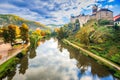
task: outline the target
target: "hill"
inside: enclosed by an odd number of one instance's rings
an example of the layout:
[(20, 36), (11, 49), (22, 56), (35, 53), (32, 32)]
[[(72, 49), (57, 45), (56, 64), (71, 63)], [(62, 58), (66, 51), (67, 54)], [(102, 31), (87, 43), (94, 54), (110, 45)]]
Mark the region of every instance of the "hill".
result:
[(6, 26), (10, 24), (14, 24), (20, 26), (21, 26), (22, 23), (26, 23), (29, 27), (30, 29), (34, 29), (38, 28), (43, 29), (49, 29), (49, 28), (42, 24), (38, 22), (27, 20), (15, 15), (11, 14), (0, 14), (0, 28), (2, 25)]

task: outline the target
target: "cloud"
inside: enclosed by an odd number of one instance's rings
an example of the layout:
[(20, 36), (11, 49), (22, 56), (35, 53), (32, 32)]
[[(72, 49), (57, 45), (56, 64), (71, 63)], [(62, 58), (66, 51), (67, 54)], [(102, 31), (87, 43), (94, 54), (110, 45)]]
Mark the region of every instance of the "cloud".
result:
[(108, 0), (108, 2), (113, 2), (115, 0)]
[[(79, 15), (81, 13), (82, 9), (83, 8), (90, 5), (95, 3), (95, 1), (93, 0), (86, 0), (88, 1), (84, 0), (33, 0), (35, 1), (31, 0), (4, 0), (5, 1), (0, 1), (0, 12), (4, 13), (5, 14), (13, 14), (20, 15), (18, 16), (24, 17), (31, 20), (35, 20), (41, 22), (45, 24), (63, 24), (69, 22), (70, 16), (73, 15)], [(87, 7), (86, 9), (88, 9)]]
[[(75, 16), (81, 14), (79, 13), (89, 12), (91, 11), (92, 5), (96, 4), (101, 5), (99, 2), (103, 2), (107, 0), (96, 0), (96, 3), (95, 0), (11, 0), (13, 1), (9, 0), (1, 0), (0, 3), (0, 12), (3, 14), (15, 14), (28, 19), (37, 21), (41, 22), (45, 24), (64, 24), (69, 22), (70, 20), (70, 16), (73, 15)], [(113, 8), (113, 6), (111, 5), (107, 6), (106, 4), (106, 7)], [(115, 0), (109, 0), (109, 2), (113, 2)]]
[(112, 5), (105, 5), (105, 8), (111, 9), (115, 7)]
[(77, 70), (78, 71), (80, 70), (76, 68), (78, 67), (75, 65), (77, 62), (75, 59), (69, 59), (69, 53), (67, 49), (63, 49), (63, 50), (61, 53), (59, 50), (57, 47), (58, 47), (58, 42), (53, 39), (49, 39), (51, 40), (44, 42), (46, 43), (39, 45), (41, 46), (38, 46), (36, 50), (36, 54), (37, 56), (33, 59), (29, 59), (29, 69), (27, 69), (25, 74), (24, 75), (20, 75), (18, 70), (17, 73), (13, 79), (14, 80), (22, 80), (20, 79), (25, 80), (71, 80), (75, 79), (73, 80), (78, 80), (77, 74)]

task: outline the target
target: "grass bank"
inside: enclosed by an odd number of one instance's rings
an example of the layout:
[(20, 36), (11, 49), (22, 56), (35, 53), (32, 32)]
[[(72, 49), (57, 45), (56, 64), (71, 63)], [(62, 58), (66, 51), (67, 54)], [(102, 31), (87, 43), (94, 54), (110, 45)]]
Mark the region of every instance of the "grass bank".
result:
[(105, 65), (116, 72), (115, 73), (114, 75), (119, 78), (120, 78), (120, 66), (108, 60), (93, 53), (79, 46), (84, 46), (82, 45), (77, 45), (72, 42), (69, 41), (65, 39), (63, 41), (64, 43), (72, 46), (78, 49), (84, 53), (97, 60), (101, 62)]
[[(7, 58), (9, 59), (6, 59), (2, 64), (1, 62), (0, 69), (0, 79), (4, 78), (6, 75), (13, 71), (15, 71), (16, 67), (16, 66), (20, 60), (21, 56), (22, 57), (27, 53), (28, 49), (28, 48), (30, 44), (26, 44), (28, 45), (24, 45), (23, 48), (18, 51), (11, 51), (10, 55), (11, 54), (15, 54), (10, 57)], [(15, 48), (16, 48), (20, 46), (15, 46)], [(17, 48), (17, 50), (18, 50), (18, 49)]]

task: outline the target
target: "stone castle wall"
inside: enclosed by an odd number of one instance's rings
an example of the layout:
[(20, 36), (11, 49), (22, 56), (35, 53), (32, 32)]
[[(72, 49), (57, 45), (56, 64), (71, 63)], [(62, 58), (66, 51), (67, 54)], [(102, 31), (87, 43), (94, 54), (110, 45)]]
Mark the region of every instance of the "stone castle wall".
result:
[(80, 26), (83, 26), (83, 24), (87, 23), (88, 20), (90, 20), (90, 15), (84, 15), (86, 16), (81, 16), (73, 18), (71, 18), (71, 22), (74, 23), (75, 23), (76, 19), (78, 19), (80, 23)]
[(75, 20), (78, 19), (80, 23), (81, 28), (83, 25), (83, 24), (87, 23), (88, 20), (93, 19), (99, 20), (100, 19), (110, 20), (113, 21), (113, 12), (107, 11), (100, 11), (95, 14), (97, 15), (85, 15), (83, 16), (81, 15), (78, 17), (71, 18), (71, 22), (74, 23), (75, 23)]
[(102, 19), (109, 20), (113, 21), (113, 13), (109, 11), (99, 11), (98, 13), (97, 11), (96, 18), (97, 20)]
[(82, 16), (79, 18), (80, 24), (80, 26), (83, 26), (83, 24), (87, 23), (88, 20), (90, 20), (90, 15), (84, 15), (86, 16)]
[(71, 22), (74, 23), (75, 23), (76, 19), (78, 19), (80, 23), (80, 26), (83, 26), (83, 24), (87, 23), (88, 20), (93, 19), (100, 20), (98, 19), (103, 19), (113, 21), (113, 12), (107, 9), (103, 8), (101, 8), (98, 12), (98, 7), (95, 5), (94, 4), (92, 11), (93, 9), (92, 14), (93, 15), (80, 15), (75, 17), (71, 17)]

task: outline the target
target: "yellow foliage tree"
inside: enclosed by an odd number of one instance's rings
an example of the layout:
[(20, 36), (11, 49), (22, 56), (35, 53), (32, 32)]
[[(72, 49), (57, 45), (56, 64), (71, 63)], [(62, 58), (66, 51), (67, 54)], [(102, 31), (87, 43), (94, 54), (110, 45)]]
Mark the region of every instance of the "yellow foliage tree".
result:
[(23, 41), (24, 42), (25, 40), (25, 43), (28, 43), (29, 39), (28, 40), (29, 35), (28, 37), (29, 28), (24, 22), (20, 28), (20, 34)]
[(89, 26), (87, 27), (82, 27), (78, 33), (77, 33), (75, 37), (78, 39), (80, 39), (80, 42), (84, 44), (89, 45), (90, 39), (89, 39), (92, 32), (94, 32), (94, 28)]
[(16, 27), (16, 36), (17, 38), (20, 37), (20, 29), (17, 25)]
[(39, 35), (41, 35), (41, 30), (40, 29), (36, 29), (36, 33)]
[(55, 32), (59, 32), (60, 30), (60, 28), (55, 28), (54, 30)]
[(32, 34), (34, 34), (40, 36), (41, 36), (41, 31), (38, 27)]

